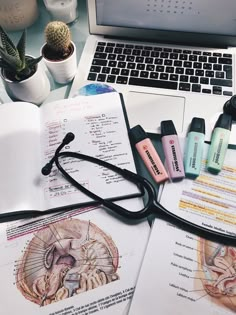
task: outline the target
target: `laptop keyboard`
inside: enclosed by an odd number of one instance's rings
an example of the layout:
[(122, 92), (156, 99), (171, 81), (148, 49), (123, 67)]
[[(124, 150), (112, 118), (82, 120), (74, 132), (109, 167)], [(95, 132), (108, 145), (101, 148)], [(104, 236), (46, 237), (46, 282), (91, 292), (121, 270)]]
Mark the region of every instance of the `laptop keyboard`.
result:
[(233, 95), (232, 80), (232, 54), (226, 53), (196, 50), (175, 49), (164, 47), (136, 45), (110, 42), (98, 42), (87, 79), (93, 81), (151, 87), (194, 92), (229, 96)]

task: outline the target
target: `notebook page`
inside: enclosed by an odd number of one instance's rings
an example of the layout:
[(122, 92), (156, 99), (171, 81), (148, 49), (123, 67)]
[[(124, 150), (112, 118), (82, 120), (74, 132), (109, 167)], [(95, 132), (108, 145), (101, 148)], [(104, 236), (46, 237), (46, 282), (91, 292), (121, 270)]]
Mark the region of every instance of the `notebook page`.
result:
[[(93, 96), (79, 96), (75, 98), (54, 102), (41, 107), (41, 116), (42, 136), (41, 140), (42, 148), (42, 165), (45, 165), (51, 158), (67, 132), (73, 132), (76, 138), (64, 149), (68, 151), (78, 152), (102, 159), (119, 166), (125, 168), (135, 171), (135, 167), (132, 153), (129, 141), (126, 123), (119, 94), (117, 92)], [(90, 163), (89, 165), (74, 159), (66, 159), (66, 168), (75, 179), (79, 180), (82, 185), (101, 196), (105, 198), (136, 194), (138, 191), (135, 185), (121, 179), (115, 175), (102, 168)], [(71, 185), (59, 173), (54, 166), (51, 174), (47, 177), (41, 177), (45, 200), (45, 208), (51, 208), (87, 202), (92, 199), (90, 199)]]
[(40, 201), (41, 188), (37, 181), (38, 167), (40, 164), (40, 148), (39, 144), (40, 138), (40, 123), (39, 108), (35, 105), (29, 103), (19, 102), (4, 103), (0, 107), (0, 144), (1, 148), (0, 161), (0, 172), (1, 176), (0, 185), (1, 196), (0, 201), (0, 212), (5, 212), (18, 210), (35, 209), (41, 208)]

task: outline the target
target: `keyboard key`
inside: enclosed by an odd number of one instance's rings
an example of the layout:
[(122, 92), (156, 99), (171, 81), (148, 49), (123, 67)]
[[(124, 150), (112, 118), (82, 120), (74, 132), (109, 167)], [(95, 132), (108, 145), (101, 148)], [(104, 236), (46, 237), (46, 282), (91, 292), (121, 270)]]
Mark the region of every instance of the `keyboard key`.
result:
[(108, 55), (107, 59), (110, 60), (115, 60), (116, 58), (116, 54), (108, 54)]
[(127, 62), (127, 68), (130, 69), (135, 69), (136, 65), (137, 64), (133, 63), (129, 62), (128, 64)]
[(191, 76), (190, 78), (190, 82), (193, 83), (198, 83), (199, 81), (199, 77), (195, 76)]
[(203, 65), (203, 69), (210, 70), (212, 69), (212, 64), (210, 63), (204, 63)]
[[(150, 74), (150, 78), (153, 79), (158, 79), (159, 73), (157, 72), (151, 72)], [(132, 75), (132, 74), (131, 73), (131, 75)]]
[(200, 83), (203, 84), (209, 84), (209, 78), (201, 77), (200, 79)]
[(97, 81), (101, 82), (105, 82), (106, 78), (106, 75), (104, 74), (98, 74), (97, 79)]
[(125, 55), (117, 55), (117, 58), (115, 58), (119, 61), (125, 61), (126, 57)]
[(126, 62), (119, 61), (117, 66), (120, 68), (125, 68), (126, 66)]
[(92, 66), (91, 65), (90, 72), (100, 73), (101, 67), (99, 66)]
[(140, 56), (141, 52), (142, 51), (138, 49), (134, 49), (133, 48), (132, 55), (136, 56)]
[(118, 76), (116, 82), (116, 83), (121, 84), (127, 84), (128, 80), (128, 77), (124, 76)]
[(112, 75), (108, 75), (107, 78), (106, 82), (111, 83), (115, 83), (116, 76)]
[(209, 57), (208, 60), (209, 63), (217, 63), (217, 58), (215, 57)]
[(120, 71), (121, 70), (117, 68), (113, 68), (111, 71), (111, 74), (118, 75), (119, 75)]
[(192, 84), (192, 91), (195, 92), (201, 92), (201, 85), (199, 84)]
[(228, 87), (232, 87), (232, 82), (231, 80), (221, 79), (217, 79), (213, 78), (210, 80), (210, 84), (212, 85), (216, 85)]
[(188, 68), (186, 69), (185, 70), (185, 74), (188, 75), (193, 75), (194, 73), (194, 69)]
[(160, 79), (163, 80), (168, 80), (169, 75), (166, 73), (161, 73), (160, 75)]
[(144, 57), (136, 57), (135, 61), (138, 63), (142, 63), (144, 61)]
[(214, 77), (214, 71), (207, 71), (209, 70), (205, 71), (205, 76), (208, 77)]
[(164, 70), (164, 66), (156, 66), (156, 71), (159, 72), (163, 72)]
[(97, 74), (95, 73), (89, 73), (87, 79), (88, 80), (95, 81), (97, 76)]
[(223, 91), (223, 95), (228, 96), (232, 96), (234, 94), (230, 91)]
[(94, 54), (94, 58), (97, 59), (106, 59), (107, 58), (107, 54), (105, 53), (97, 52)]
[(190, 78), (186, 75), (180, 75), (180, 81), (183, 82), (188, 82), (188, 78)]
[(189, 55), (189, 61), (197, 61), (198, 59), (199, 58), (195, 55)]
[(202, 69), (202, 63), (198, 62), (194, 62), (193, 64), (193, 68), (198, 69)]
[(167, 73), (174, 73), (174, 67), (171, 67), (167, 66), (165, 70)]
[(130, 75), (134, 77), (138, 77), (139, 75), (139, 71), (137, 70), (131, 70), (131, 71)]
[(175, 60), (174, 62), (174, 66), (178, 67), (182, 67), (182, 61), (178, 60)]
[(232, 79), (232, 66), (228, 65), (224, 65), (223, 68), (223, 69), (226, 73), (226, 79)]
[(147, 78), (148, 78), (149, 72), (147, 71), (141, 71), (140, 73), (140, 77)]
[(109, 67), (103, 67), (101, 72), (107, 74), (109, 74), (111, 70), (111, 68)]
[(153, 65), (147, 64), (146, 66), (146, 70), (149, 71), (154, 71), (155, 70), (155, 66)]
[(177, 86), (178, 86), (177, 82), (161, 80), (144, 79), (138, 78), (130, 77), (129, 82), (129, 84), (137, 86), (144, 86), (156, 88), (170, 89), (177, 90)]
[(222, 87), (218, 86), (213, 86), (213, 94), (221, 95), (222, 93)]
[(129, 70), (125, 69), (122, 69), (120, 74), (122, 75), (120, 76), (128, 76), (129, 74)]
[(160, 65), (164, 64), (163, 63), (163, 59), (162, 59), (156, 58), (158, 59), (155, 59), (154, 63)]
[(179, 90), (186, 91), (190, 91), (190, 89), (191, 85), (188, 83), (180, 83), (179, 86)]
[(204, 89), (206, 88), (202, 89), (202, 93), (211, 94), (211, 89)]
[(196, 70), (195, 73), (196, 76), (204, 76), (204, 70)]
[(224, 78), (224, 72), (215, 72), (215, 77), (218, 78)]
[(218, 63), (223, 64), (227, 64), (231, 65), (232, 63), (232, 59), (230, 58), (219, 58)]
[(92, 64), (92, 65), (101, 66), (106, 66), (108, 61), (107, 60), (97, 59), (93, 59)]
[(174, 81), (178, 81), (179, 77), (177, 74), (170, 74), (170, 80)]
[(114, 61), (112, 60), (108, 62), (108, 66), (111, 67), (116, 67), (117, 63), (117, 61)]
[(179, 56), (179, 60), (187, 60), (188, 59), (188, 55), (186, 54), (180, 54)]
[(138, 64), (137, 63), (136, 68), (138, 70), (144, 70), (145, 68), (145, 64), (140, 64), (142, 63)]
[(129, 62), (134, 62), (135, 58), (134, 56), (129, 55), (126, 57), (126, 61)]
[(183, 74), (184, 72), (184, 68), (176, 68), (175, 71), (176, 74)]

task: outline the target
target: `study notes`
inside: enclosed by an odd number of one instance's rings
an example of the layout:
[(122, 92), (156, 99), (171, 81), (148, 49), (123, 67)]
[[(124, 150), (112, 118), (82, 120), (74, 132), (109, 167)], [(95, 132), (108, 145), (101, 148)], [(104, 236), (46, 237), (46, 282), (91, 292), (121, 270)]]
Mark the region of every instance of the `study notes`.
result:
[[(83, 315), (87, 314), (106, 315), (114, 314), (121, 315), (128, 314), (128, 310), (149, 235), (150, 227), (146, 221), (133, 225), (128, 224), (109, 215), (102, 208), (98, 207), (92, 211), (81, 213), (81, 209), (75, 209), (65, 213), (61, 212), (51, 216), (45, 216), (38, 219), (12, 222), (0, 224), (0, 249), (1, 253), (0, 270), (1, 284), (0, 282), (1, 315), (10, 315), (20, 313), (26, 315)], [(142, 207), (142, 200), (138, 198), (119, 201), (120, 206), (136, 209)]]
[(177, 228), (161, 220), (156, 219), (153, 225), (147, 248), (130, 308), (129, 315), (144, 315), (142, 314), (155, 315), (157, 314), (166, 315), (174, 314), (179, 315), (197, 315), (201, 314), (216, 315), (233, 315), (236, 311), (236, 293), (235, 289), (236, 275), (236, 248), (222, 245), (213, 242), (207, 241)]
[[(135, 171), (135, 165), (129, 141), (124, 110), (119, 93), (110, 93), (92, 96), (79, 96), (74, 98), (51, 102), (38, 107), (32, 104), (21, 102), (8, 103), (0, 106), (0, 144), (1, 148), (0, 163), (0, 171), (1, 175), (0, 184), (1, 197), (0, 202), (0, 213), (21, 210), (42, 210), (69, 206), (67, 205), (83, 204), (91, 200), (76, 189), (64, 179), (54, 166), (50, 175), (45, 177), (41, 173), (41, 169), (51, 158), (67, 132), (74, 132), (75, 140), (65, 147), (65, 150), (83, 153), (105, 160), (119, 166)], [(137, 194), (137, 189), (135, 185), (123, 180), (115, 174), (93, 164), (88, 164), (80, 160), (66, 159), (63, 164), (69, 173), (84, 186), (106, 198), (122, 197)]]
[(236, 208), (236, 190), (235, 186), (236, 178), (236, 150), (232, 149), (227, 150), (225, 161), (221, 172), (217, 175), (212, 174), (207, 171), (206, 162), (209, 145), (205, 143), (200, 175), (195, 180), (185, 179), (178, 183), (166, 183), (162, 191), (160, 201), (165, 208), (182, 217), (199, 225), (222, 233), (231, 234), (232, 236), (236, 236), (236, 216), (235, 212)]

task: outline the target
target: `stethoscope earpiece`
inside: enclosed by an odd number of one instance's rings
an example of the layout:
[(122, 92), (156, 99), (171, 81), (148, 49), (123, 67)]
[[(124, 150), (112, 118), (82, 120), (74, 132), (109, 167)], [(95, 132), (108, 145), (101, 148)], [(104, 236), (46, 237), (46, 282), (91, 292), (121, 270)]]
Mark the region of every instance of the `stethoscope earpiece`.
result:
[(223, 107), (223, 112), (232, 116), (232, 119), (236, 121), (236, 95), (234, 95), (227, 101), (226, 102)]

